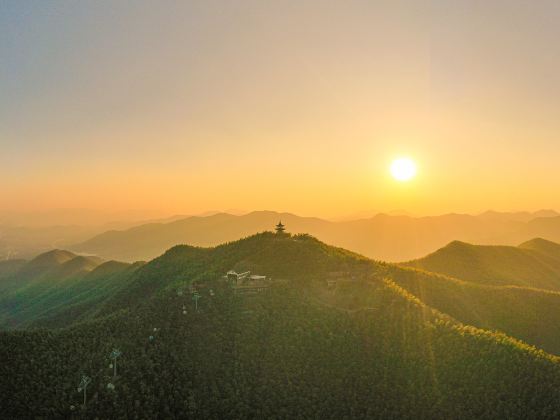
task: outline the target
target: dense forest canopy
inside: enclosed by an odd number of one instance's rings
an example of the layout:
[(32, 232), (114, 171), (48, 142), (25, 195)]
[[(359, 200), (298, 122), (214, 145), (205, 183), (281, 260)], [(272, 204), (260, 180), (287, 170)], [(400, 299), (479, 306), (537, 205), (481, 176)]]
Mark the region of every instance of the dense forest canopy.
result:
[[(101, 263), (85, 276), (97, 275), (94, 285), (110, 277), (119, 287), (106, 287), (95, 305), (63, 305), (48, 317), (51, 329), (39, 328), (41, 316), (24, 329), (0, 332), (0, 357), (10, 362), (0, 365), (2, 381), (0, 401), (4, 418), (378, 418), (557, 418), (560, 414), (560, 360), (526, 343), (532, 337), (502, 322), (505, 308), (487, 302), (470, 309), (483, 294), (494, 291), (494, 296), (510, 296), (509, 305), (521, 301), (527, 293), (555, 293), (528, 289), (477, 285), (422, 271), (376, 262), (339, 248), (330, 247), (307, 235), (264, 233), (213, 248), (178, 246), (146, 264), (131, 266), (119, 263)], [(222, 276), (230, 269), (265, 275), (272, 279), (270, 289), (254, 295), (239, 295)], [(77, 389), (84, 374), (91, 379), (85, 394)], [(110, 356), (114, 348), (120, 350), (116, 369)], [(200, 296), (195, 306), (191, 285)], [(555, 341), (548, 341), (549, 351), (557, 349)], [(485, 319), (475, 317), (483, 306)], [(83, 284), (82, 277), (67, 282)], [(74, 310), (75, 322), (66, 321)], [(88, 288), (88, 297), (97, 289)]]

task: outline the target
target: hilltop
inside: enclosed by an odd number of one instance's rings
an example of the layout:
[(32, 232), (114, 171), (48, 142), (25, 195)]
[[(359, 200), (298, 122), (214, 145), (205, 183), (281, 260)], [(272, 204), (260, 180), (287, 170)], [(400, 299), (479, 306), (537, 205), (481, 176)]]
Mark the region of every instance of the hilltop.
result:
[(107, 304), (117, 308), (126, 307), (157, 295), (162, 292), (196, 283), (214, 280), (221, 277), (230, 269), (263, 273), (272, 278), (289, 278), (295, 281), (305, 279), (321, 279), (330, 271), (347, 270), (364, 272), (377, 266), (366, 258), (340, 248), (329, 246), (308, 235), (279, 235), (269, 232), (263, 232), (240, 240), (209, 248), (195, 247), (184, 245), (175, 246), (156, 259), (152, 260), (135, 273), (134, 280), (127, 289), (116, 294)]
[(404, 265), (443, 274), (471, 282), (489, 285), (511, 285), (560, 291), (560, 245), (541, 239), (534, 239), (517, 247), (509, 246), (495, 246), (473, 245), (459, 241), (455, 241), (423, 258), (405, 263)]
[(537, 251), (554, 258), (560, 259), (560, 244), (541, 238), (535, 238), (519, 245), (519, 248), (532, 250)]

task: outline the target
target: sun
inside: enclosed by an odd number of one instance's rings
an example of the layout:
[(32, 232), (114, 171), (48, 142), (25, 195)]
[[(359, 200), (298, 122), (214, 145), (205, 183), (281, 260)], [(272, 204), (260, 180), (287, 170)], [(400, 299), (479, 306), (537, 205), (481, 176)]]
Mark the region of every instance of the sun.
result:
[(393, 161), (390, 167), (391, 174), (395, 179), (399, 181), (404, 182), (408, 181), (415, 177), (417, 170), (415, 162), (412, 159), (405, 157), (399, 158)]

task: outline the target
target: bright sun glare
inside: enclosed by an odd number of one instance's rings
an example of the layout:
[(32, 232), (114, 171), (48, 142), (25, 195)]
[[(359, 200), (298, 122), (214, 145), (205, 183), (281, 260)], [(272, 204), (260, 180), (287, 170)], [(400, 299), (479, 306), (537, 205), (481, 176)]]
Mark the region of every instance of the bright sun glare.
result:
[(399, 181), (404, 182), (409, 180), (413, 178), (416, 174), (416, 165), (412, 159), (408, 158), (400, 158), (393, 161), (390, 168), (391, 173), (394, 178)]

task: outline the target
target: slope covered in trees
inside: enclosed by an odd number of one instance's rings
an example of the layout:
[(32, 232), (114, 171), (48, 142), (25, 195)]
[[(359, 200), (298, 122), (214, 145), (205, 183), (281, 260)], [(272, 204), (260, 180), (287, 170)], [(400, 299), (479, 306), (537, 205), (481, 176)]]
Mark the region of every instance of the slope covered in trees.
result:
[(533, 250), (553, 258), (556, 259), (560, 259), (560, 244), (541, 238), (535, 238), (519, 245), (519, 248)]
[(136, 304), (163, 291), (196, 283), (202, 283), (222, 277), (228, 270), (233, 269), (239, 272), (248, 271), (263, 273), (272, 278), (288, 278), (294, 280), (323, 278), (328, 272), (340, 270), (350, 270), (362, 273), (375, 270), (378, 265), (363, 257), (343, 249), (329, 246), (308, 235), (296, 235), (292, 237), (279, 236), (270, 232), (264, 232), (238, 241), (225, 244), (212, 248), (204, 248), (181, 245), (172, 248), (164, 254), (148, 263), (137, 272), (130, 286), (116, 293), (107, 303), (107, 311), (113, 311)]
[[(302, 289), (280, 286), (262, 296), (240, 299), (219, 290), (213, 298), (207, 295), (199, 313), (193, 311), (190, 302), (177, 296), (159, 297), (132, 313), (52, 333), (43, 332), (3, 333), (0, 354), (5, 358), (10, 351), (12, 364), (2, 366), (3, 374), (18, 373), (19, 380), (2, 392), (6, 415), (16, 417), (36, 416), (63, 417), (75, 412), (86, 418), (155, 417), (201, 418), (290, 417), (352, 418), (373, 417), (425, 418), (524, 417), (554, 418), (559, 412), (560, 369), (557, 360), (503, 336), (459, 325), (424, 306), (390, 282), (381, 282), (354, 291), (377, 309), (346, 311), (309, 301)], [(90, 375), (89, 400), (85, 409), (80, 408), (82, 395), (75, 390), (82, 373)], [(117, 379), (112, 378), (108, 355), (114, 346), (122, 351)], [(188, 314), (183, 316), (181, 308), (185, 302), (190, 305)]]
[(13, 286), (11, 281), (10, 283), (10, 279), (12, 279), (14, 274), (18, 272), (22, 268), (26, 262), (25, 260), (17, 259), (7, 260), (0, 261), (0, 291), (3, 291)]
[(19, 328), (31, 326), (40, 326), (61, 327), (88, 317), (99, 308), (99, 304), (117, 291), (120, 287), (124, 287), (134, 272), (140, 265), (115, 262), (103, 262), (100, 258), (79, 256), (67, 251), (54, 250), (40, 255), (28, 262), (23, 261), (3, 271), (3, 276), (0, 282), (2, 293), (0, 300), (0, 328)]
[(556, 251), (558, 245), (541, 239), (542, 240), (533, 240), (518, 247), (473, 245), (457, 241), (451, 243), (445, 247), (421, 259), (405, 263), (405, 265), (443, 274), (471, 282), (489, 285), (511, 285), (560, 291), (560, 251)]
[(400, 286), (416, 296), (424, 303), (466, 324), (489, 330), (498, 330), (556, 355), (560, 355), (560, 292), (514, 286), (490, 286), (463, 281), (420, 270), (389, 267), (387, 276)]
[[(87, 418), (424, 418), (557, 418), (560, 414), (560, 364), (557, 358), (504, 335), (464, 325), (423, 303), (418, 297), (388, 277), (408, 271), (367, 260), (349, 252), (327, 246), (308, 236), (275, 235), (266, 233), (211, 249), (179, 246), (135, 271), (126, 289), (114, 294), (106, 304), (108, 314), (61, 330), (12, 331), (0, 333), (0, 357), (11, 362), (0, 364), (0, 376), (15, 379), (1, 384), (0, 403), (5, 418), (61, 418), (73, 416)], [(254, 271), (277, 279), (271, 289), (255, 296), (236, 296), (220, 277), (231, 268)], [(179, 295), (176, 289), (194, 282), (200, 291), (199, 311), (195, 311), (190, 293)], [(93, 378), (87, 389), (87, 405), (81, 408), (83, 394), (75, 390), (83, 373)], [(116, 378), (112, 378), (109, 355), (113, 347), (122, 350)], [(324, 282), (331, 272), (342, 273), (336, 286), (328, 288)]]

